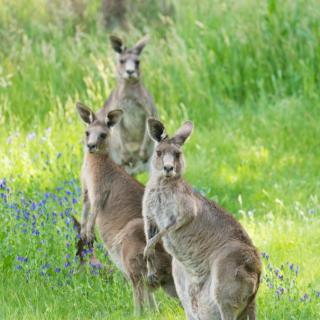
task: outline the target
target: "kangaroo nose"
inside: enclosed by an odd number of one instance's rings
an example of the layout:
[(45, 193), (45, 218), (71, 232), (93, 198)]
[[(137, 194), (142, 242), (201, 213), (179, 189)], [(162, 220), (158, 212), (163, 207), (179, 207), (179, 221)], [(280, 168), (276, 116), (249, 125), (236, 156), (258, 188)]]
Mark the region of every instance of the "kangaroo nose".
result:
[(134, 70), (128, 69), (130, 70), (126, 70), (126, 71), (128, 75), (132, 75), (134, 72)]
[(171, 165), (166, 165), (165, 164), (164, 169), (166, 172), (167, 173), (171, 173), (169, 172), (173, 171), (173, 166)]
[(90, 152), (91, 151), (95, 148), (96, 148), (96, 144), (94, 144), (90, 143), (92, 144), (87, 144), (87, 146)]

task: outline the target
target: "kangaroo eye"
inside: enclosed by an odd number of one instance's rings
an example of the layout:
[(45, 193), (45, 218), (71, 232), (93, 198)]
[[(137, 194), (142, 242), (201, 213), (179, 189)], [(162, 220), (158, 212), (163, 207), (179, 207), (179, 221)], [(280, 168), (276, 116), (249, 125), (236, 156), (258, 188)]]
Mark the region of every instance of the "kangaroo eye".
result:
[(162, 151), (157, 150), (157, 156), (160, 157), (162, 153), (160, 152)]
[(120, 59), (120, 63), (123, 64), (125, 63), (125, 60), (124, 59)]
[(107, 134), (103, 133), (101, 133), (100, 136), (101, 139), (105, 139), (107, 136)]
[(135, 63), (136, 66), (139, 66), (140, 65), (140, 61), (138, 60), (136, 60)]
[(87, 137), (89, 136), (89, 132), (87, 130), (85, 133)]
[(180, 152), (175, 152), (174, 155), (176, 159), (179, 159), (180, 155)]

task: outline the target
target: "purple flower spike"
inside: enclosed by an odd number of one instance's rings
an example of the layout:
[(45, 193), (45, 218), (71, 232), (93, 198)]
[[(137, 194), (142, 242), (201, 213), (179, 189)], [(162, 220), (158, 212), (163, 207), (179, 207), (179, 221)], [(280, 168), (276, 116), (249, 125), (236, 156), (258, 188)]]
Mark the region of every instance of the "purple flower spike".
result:
[(309, 296), (306, 292), (300, 299), (301, 302), (305, 302), (305, 301), (309, 300)]
[(40, 234), (41, 233), (37, 230), (35, 228), (32, 232), (32, 235), (39, 236)]
[(61, 269), (60, 268), (56, 268), (53, 270), (57, 273), (60, 273), (61, 271)]
[(28, 260), (28, 258), (26, 257), (21, 256), (17, 256), (17, 261), (22, 262), (27, 262)]
[(279, 298), (284, 292), (284, 288), (280, 287), (278, 287), (278, 289), (276, 290), (276, 294)]
[(91, 274), (95, 275), (96, 276), (100, 275), (99, 274), (98, 270), (94, 269), (91, 269)]
[(35, 202), (32, 202), (31, 207), (30, 206), (31, 210), (36, 210), (37, 207)]
[(7, 182), (5, 178), (4, 178), (0, 180), (0, 189), (6, 189), (7, 185)]
[(104, 266), (100, 263), (99, 262), (95, 263), (90, 262), (90, 266), (93, 268), (100, 269), (104, 268), (102, 267)]

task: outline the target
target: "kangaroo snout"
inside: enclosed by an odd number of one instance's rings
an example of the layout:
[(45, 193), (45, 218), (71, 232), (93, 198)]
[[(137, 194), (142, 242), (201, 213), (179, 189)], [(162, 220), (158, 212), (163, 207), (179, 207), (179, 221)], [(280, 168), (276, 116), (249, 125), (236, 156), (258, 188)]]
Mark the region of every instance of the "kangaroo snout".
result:
[(90, 153), (95, 151), (97, 147), (98, 146), (94, 143), (89, 143), (88, 142), (87, 147)]
[(168, 174), (172, 173), (174, 168), (173, 165), (164, 165), (164, 168), (163, 168), (166, 174)]
[(134, 74), (135, 70), (129, 69), (127, 70), (126, 71), (129, 76), (130, 76)]

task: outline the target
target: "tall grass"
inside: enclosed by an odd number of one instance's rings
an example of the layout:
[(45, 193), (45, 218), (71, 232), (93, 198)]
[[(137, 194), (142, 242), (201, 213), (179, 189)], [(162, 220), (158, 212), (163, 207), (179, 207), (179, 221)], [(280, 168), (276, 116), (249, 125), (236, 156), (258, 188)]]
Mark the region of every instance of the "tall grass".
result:
[[(232, 212), (245, 224), (258, 247), (270, 255), (269, 260), (265, 259), (265, 278), (258, 301), (260, 318), (269, 319), (305, 319), (315, 319), (320, 307), (317, 295), (320, 288), (319, 252), (320, 176), (320, 108), (319, 67), (320, 7), (317, 0), (303, 1), (200, 1), (173, 1), (175, 10), (173, 16), (153, 18), (151, 13), (133, 18), (130, 33), (119, 30), (114, 31), (132, 45), (142, 34), (149, 33), (152, 39), (143, 54), (142, 65), (144, 83), (151, 93), (170, 132), (174, 131), (184, 119), (190, 118), (195, 124), (194, 135), (185, 147), (187, 162), (186, 180)], [(80, 100), (96, 109), (100, 108), (115, 84), (114, 67), (114, 54), (108, 42), (109, 33), (101, 27), (100, 1), (85, 1), (86, 7), (83, 20), (55, 0), (50, 7), (46, 0), (16, 1), (0, 0), (0, 179), (6, 178), (6, 186), (1, 191), (0, 266), (2, 274), (0, 317), (30, 319), (94, 318), (127, 319), (132, 310), (130, 289), (117, 271), (107, 277), (107, 285), (88, 270), (69, 277), (66, 272), (55, 274), (54, 266), (64, 270), (65, 256), (74, 252), (73, 241), (66, 248), (64, 236), (73, 237), (66, 211), (77, 213), (80, 209), (78, 189), (78, 177), (82, 159), (82, 125), (75, 112), (75, 102)], [(183, 313), (177, 304), (160, 295), (162, 313), (145, 318), (183, 319)], [(39, 236), (33, 234), (32, 220), (26, 219), (24, 210), (32, 214), (34, 209), (41, 232)], [(47, 200), (41, 208), (30, 209), (32, 202), (39, 204), (43, 198)], [(283, 270), (286, 283), (282, 284), (275, 269)], [(47, 276), (39, 275), (45, 263), (50, 263)], [(70, 189), (67, 181), (73, 181), (74, 194), (62, 194)], [(290, 268), (290, 264), (300, 265), (298, 277)], [(46, 199), (48, 192), (58, 197), (62, 201)], [(47, 244), (42, 248), (47, 255), (38, 250), (42, 240)], [(27, 262), (17, 260), (17, 256), (29, 257)], [(21, 219), (16, 219), (16, 209), (21, 210)], [(56, 219), (52, 212), (64, 214)], [(138, 178), (145, 183), (147, 175)], [(31, 275), (26, 283), (26, 271)], [(23, 271), (14, 269), (21, 264)], [(101, 259), (107, 261), (101, 250)]]

